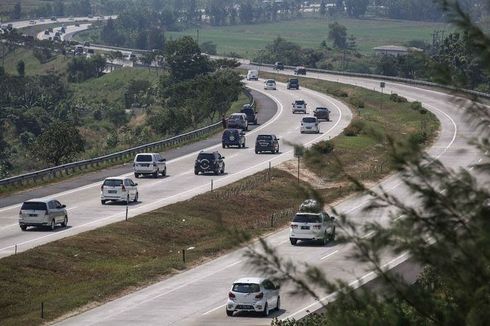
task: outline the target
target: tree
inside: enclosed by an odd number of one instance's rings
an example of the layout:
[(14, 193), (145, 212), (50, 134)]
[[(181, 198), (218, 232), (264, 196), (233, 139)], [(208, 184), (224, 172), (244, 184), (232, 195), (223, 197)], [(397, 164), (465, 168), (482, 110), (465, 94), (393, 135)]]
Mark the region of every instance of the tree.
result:
[[(263, 240), (261, 251), (251, 250), (247, 253), (257, 270), (280, 282), (293, 282), (295, 293), (310, 295), (317, 299), (325, 293), (336, 292), (334, 303), (328, 305), (326, 313), (297, 322), (293, 321), (282, 321), (273, 324), (282, 326), (301, 325), (485, 325), (490, 317), (490, 188), (488, 184), (490, 169), (489, 164), (479, 164), (475, 168), (478, 172), (473, 174), (463, 169), (453, 170), (427, 154), (420, 152), (420, 144), (413, 140), (404, 144), (391, 144), (393, 162), (403, 183), (412, 195), (410, 200), (405, 196), (401, 198), (384, 191), (372, 191), (353, 179), (355, 186), (373, 196), (373, 200), (366, 210), (366, 214), (383, 207), (392, 211), (389, 223), (373, 222), (361, 225), (358, 218), (353, 219), (341, 214), (339, 226), (344, 232), (343, 240), (357, 249), (350, 257), (358, 263), (367, 263), (385, 288), (381, 293), (366, 289), (355, 291), (346, 284), (327, 279), (325, 271), (312, 266), (297, 265), (283, 258)], [(458, 3), (441, 0), (448, 15), (456, 25), (467, 31), (485, 67), (490, 67), (490, 38), (460, 8)], [(460, 102), (468, 119), (478, 135), (472, 142), (484, 156), (490, 149), (490, 113), (487, 107), (477, 102), (469, 103), (465, 100)], [(391, 273), (383, 268), (382, 255), (387, 252), (407, 253), (413, 261), (425, 267), (416, 284), (411, 286), (395, 273)]]
[(20, 19), (22, 15), (22, 9), (21, 4), (22, 3), (18, 2), (14, 5), (14, 8), (12, 14), (12, 18), (16, 20)]
[(337, 22), (336, 22), (329, 24), (329, 28), (328, 39), (332, 41), (333, 42), (333, 46), (340, 49), (345, 49), (347, 46), (347, 28)]
[(325, 0), (322, 0), (320, 4), (319, 14), (322, 16), (326, 16), (327, 12), (326, 8), (326, 4)]
[(19, 76), (23, 77), (25, 74), (25, 62), (23, 60), (19, 60), (17, 63), (16, 68), (19, 75)]
[(35, 152), (42, 160), (55, 166), (69, 162), (79, 153), (84, 152), (84, 142), (78, 130), (68, 123), (60, 122), (54, 122), (54, 123), (40, 135), (34, 147)]
[(171, 77), (175, 80), (179, 81), (193, 78), (201, 74), (205, 74), (211, 71), (211, 66), (207, 57), (202, 54), (197, 43), (189, 36), (184, 36), (183, 38), (173, 41), (169, 41), (165, 49), (165, 53), (166, 61), (170, 67)]
[(53, 11), (55, 16), (62, 17), (65, 15), (64, 10), (65, 12), (64, 3), (64, 2), (60, 0), (57, 0), (54, 4), (54, 6)]
[(364, 15), (366, 11), (369, 4), (369, 0), (345, 0), (345, 4), (347, 13), (350, 17), (358, 18), (363, 15)]

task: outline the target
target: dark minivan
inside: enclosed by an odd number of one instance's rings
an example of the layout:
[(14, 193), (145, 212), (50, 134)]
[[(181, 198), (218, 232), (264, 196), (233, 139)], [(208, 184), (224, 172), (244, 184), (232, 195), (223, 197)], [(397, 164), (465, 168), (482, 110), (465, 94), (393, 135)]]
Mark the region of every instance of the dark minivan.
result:
[(328, 108), (324, 107), (317, 107), (314, 111), (314, 115), (318, 120), (322, 119), (328, 121), (330, 121), (330, 111)]
[(222, 146), (223, 148), (232, 146), (236, 146), (244, 148), (245, 146), (245, 134), (242, 130), (236, 129), (227, 129), (223, 132), (222, 139)]
[(248, 123), (251, 124), (257, 125), (257, 113), (254, 109), (250, 104), (245, 104), (242, 108), (241, 113), (242, 113), (246, 114)]
[(295, 78), (290, 78), (292, 79), (288, 79), (287, 85), (287, 89), (297, 89), (298, 91), (299, 87), (299, 80)]
[(265, 151), (273, 153), (278, 153), (279, 151), (279, 138), (272, 134), (264, 134), (262, 135), (258, 135), (256, 140), (255, 147), (255, 153), (257, 154), (261, 153)]

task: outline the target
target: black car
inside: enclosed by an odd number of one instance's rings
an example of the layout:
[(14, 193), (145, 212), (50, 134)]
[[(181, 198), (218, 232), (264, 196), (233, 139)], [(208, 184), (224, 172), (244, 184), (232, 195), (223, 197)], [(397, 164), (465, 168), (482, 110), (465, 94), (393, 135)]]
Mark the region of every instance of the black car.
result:
[(296, 75), (306, 75), (306, 71), (305, 67), (301, 66), (299, 66), (295, 68), (294, 73)]
[(295, 78), (291, 78), (293, 79), (288, 79), (287, 85), (287, 89), (297, 89), (298, 91), (299, 87), (299, 80)]
[(250, 104), (245, 104), (242, 108), (240, 112), (246, 114), (248, 123), (251, 124), (257, 125), (257, 113), (254, 109)]
[(255, 153), (257, 154), (265, 151), (273, 153), (278, 153), (279, 151), (279, 138), (272, 134), (265, 134), (261, 135), (258, 135), (256, 140), (255, 147)]
[(232, 146), (245, 147), (245, 133), (242, 131), (238, 129), (227, 129), (223, 131), (222, 140), (222, 146), (223, 148)]
[(281, 62), (275, 62), (273, 69), (276, 70), (284, 70), (284, 64)]
[(330, 111), (328, 108), (322, 107), (317, 107), (314, 111), (314, 115), (318, 120), (322, 119), (328, 121), (330, 121)]
[(200, 173), (208, 173), (210, 172), (216, 174), (216, 175), (224, 173), (225, 169), (224, 157), (220, 153), (215, 151), (216, 152), (200, 152), (195, 162), (195, 166), (194, 171), (197, 176)]

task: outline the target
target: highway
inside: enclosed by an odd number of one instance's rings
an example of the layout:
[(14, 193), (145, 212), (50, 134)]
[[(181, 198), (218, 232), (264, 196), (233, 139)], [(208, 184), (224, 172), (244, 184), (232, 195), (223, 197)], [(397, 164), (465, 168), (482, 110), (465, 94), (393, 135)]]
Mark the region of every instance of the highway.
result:
[(48, 18), (44, 18), (43, 20), (38, 19), (32, 20), (17, 21), (7, 22), (2, 23), (2, 25), (12, 24), (12, 28), (19, 29), (30, 27), (37, 25), (62, 24), (72, 23), (79, 22), (95, 22), (101, 20), (116, 19), (117, 15), (112, 16), (94, 17), (91, 18), (87, 17), (69, 17), (59, 18), (55, 21)]
[[(236, 317), (226, 317), (224, 305), (231, 283), (241, 277), (255, 275), (243, 255), (245, 249), (240, 249), (188, 271), (63, 321), (61, 325), (151, 325), (228, 325), (232, 324), (249, 325), (268, 325), (275, 316), (281, 319), (293, 317), (299, 318), (305, 315), (307, 310), (313, 310), (320, 305), (310, 298), (300, 298), (288, 295), (289, 286), (285, 286), (281, 289), (282, 309), (267, 318), (246, 314)], [(428, 151), (433, 157), (439, 159), (450, 168), (466, 167), (482, 161), (478, 151), (468, 147), (467, 141), (475, 135), (474, 128), (466, 123), (461, 110), (451, 102), (450, 96), (440, 92), (391, 82), (386, 85), (385, 92), (395, 92), (412, 100), (418, 100), (438, 117), (441, 123), (440, 135)], [(369, 272), (367, 267), (348, 258), (352, 250), (352, 245), (332, 243), (324, 247), (307, 245), (291, 246), (288, 239), (288, 229), (283, 229), (266, 238), (269, 244), (276, 248), (282, 258), (318, 265), (332, 279), (341, 279), (356, 287), (360, 284), (357, 280), (367, 281), (374, 278), (374, 274)], [(377, 221), (385, 225), (389, 220), (388, 211), (380, 210), (368, 214), (361, 211), (371, 199), (366, 196), (357, 196), (348, 199), (337, 205), (336, 209), (360, 221)], [(401, 198), (407, 203), (415, 203), (415, 199), (406, 190), (397, 176), (393, 175), (382, 181), (381, 185), (384, 189)], [(354, 78), (320, 74), (309, 75), (309, 77), (338, 81), (379, 90), (379, 81), (360, 78)], [(300, 94), (309, 102), (315, 97), (323, 97), (303, 88), (298, 93), (281, 91), (270, 93), (281, 102), (283, 109), (290, 105), (291, 93)], [(408, 257), (404, 254), (398, 256), (388, 252), (383, 257), (383, 262), (387, 268), (396, 266)], [(288, 111), (281, 119), (287, 119), (293, 115)], [(326, 293), (323, 299), (328, 300), (332, 296)], [(283, 131), (290, 135), (292, 131)], [(334, 121), (339, 121), (336, 115)]]
[[(292, 147), (284, 142), (290, 141), (309, 145), (321, 139), (327, 139), (340, 133), (348, 124), (351, 119), (351, 111), (343, 104), (320, 93), (301, 91), (303, 92), (285, 91), (285, 85), (280, 84), (278, 91), (266, 91), (276, 103), (278, 110), (272, 118), (247, 133), (246, 140), (248, 146), (244, 149), (221, 149), (221, 144), (209, 146), (206, 150), (218, 150), (225, 156), (226, 174), (220, 176), (194, 175), (194, 161), (201, 148), (168, 161), (167, 167), (168, 177), (157, 179), (146, 178), (138, 179), (139, 186), (140, 202), (129, 206), (129, 217), (134, 216), (168, 204), (187, 199), (209, 190), (212, 179), (215, 187), (220, 187), (267, 168), (270, 163), (274, 166), (293, 157)], [(64, 229), (60, 228), (55, 232), (40, 231), (35, 229), (22, 232), (17, 223), (20, 202), (0, 209), (0, 258), (12, 254), (17, 250), (22, 251), (52, 241), (124, 219), (125, 215), (125, 206), (116, 204), (101, 206), (99, 197), (101, 180), (89, 184), (48, 196), (57, 198), (67, 206), (69, 217), (69, 228)], [(301, 115), (291, 115), (291, 102), (300, 96), (306, 100), (310, 108), (327, 105), (332, 108), (331, 122), (321, 122), (321, 134), (300, 134), (299, 130)], [(274, 133), (281, 138), (281, 153), (277, 155), (255, 155), (254, 150), (255, 137), (260, 133)], [(262, 91), (262, 82), (251, 82), (250, 87)], [(133, 176), (128, 170), (124, 175)], [(259, 114), (259, 122), (263, 119)]]

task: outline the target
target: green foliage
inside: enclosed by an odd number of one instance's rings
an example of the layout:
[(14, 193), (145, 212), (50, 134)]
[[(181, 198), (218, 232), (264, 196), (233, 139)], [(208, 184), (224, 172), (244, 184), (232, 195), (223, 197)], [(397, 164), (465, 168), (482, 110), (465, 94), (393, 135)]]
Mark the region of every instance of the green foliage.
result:
[(82, 57), (75, 57), (69, 62), (68, 67), (68, 80), (72, 82), (81, 82), (91, 78), (93, 78), (101, 76), (106, 66), (106, 62), (105, 58), (99, 55), (90, 58)]
[(346, 136), (358, 136), (362, 131), (364, 127), (364, 125), (363, 121), (355, 119), (344, 129), (343, 134)]
[(392, 93), (390, 96), (390, 100), (397, 103), (404, 103), (408, 101), (405, 97), (400, 96), (396, 93)]
[(166, 61), (170, 68), (170, 75), (173, 80), (180, 81), (191, 79), (199, 75), (205, 74), (211, 71), (211, 66), (207, 57), (203, 55), (197, 43), (190, 37), (185, 37), (174, 41), (169, 41), (165, 49), (165, 55)]
[(345, 5), (347, 14), (351, 17), (353, 17), (358, 18), (366, 13), (367, 8), (369, 4), (369, 0), (345, 0)]
[(337, 22), (336, 22), (329, 24), (329, 28), (328, 39), (332, 41), (333, 42), (333, 46), (340, 49), (346, 49), (347, 47), (347, 28)]
[(79, 153), (84, 152), (84, 143), (78, 129), (67, 123), (61, 122), (55, 122), (39, 136), (32, 150), (43, 160), (55, 166), (69, 162)]
[(201, 51), (209, 55), (216, 55), (217, 53), (217, 46), (214, 42), (210, 41), (208, 41), (201, 43), (200, 46)]
[(331, 153), (334, 149), (334, 143), (331, 141), (327, 140), (325, 141), (321, 141), (314, 144), (312, 146), (310, 150), (314, 151), (320, 154), (327, 154)]
[(23, 77), (25, 74), (25, 64), (23, 60), (19, 60), (17, 63), (16, 68), (19, 76)]

